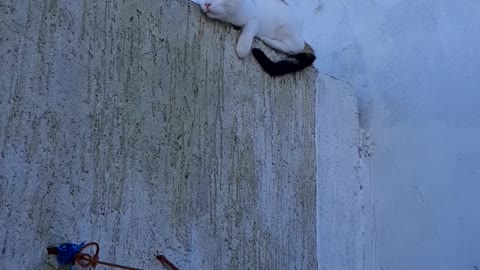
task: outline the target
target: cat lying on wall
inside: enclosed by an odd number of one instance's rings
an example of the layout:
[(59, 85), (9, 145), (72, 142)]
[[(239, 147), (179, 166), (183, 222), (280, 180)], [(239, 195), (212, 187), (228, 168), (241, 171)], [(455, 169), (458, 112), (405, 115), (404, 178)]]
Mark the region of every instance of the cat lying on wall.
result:
[[(303, 27), (301, 19), (295, 17), (291, 8), (284, 2), (280, 0), (191, 0), (196, 3), (199, 4), (203, 12), (210, 18), (220, 20), (242, 28), (242, 32), (237, 43), (236, 50), (238, 57), (243, 58), (251, 52), (264, 70), (271, 76), (278, 76), (299, 71), (311, 65), (316, 58), (313, 50), (305, 41), (303, 37)], [(277, 50), (289, 54), (288, 58), (275, 62), (271, 61), (260, 49), (256, 48), (251, 49), (254, 37), (257, 37), (269, 46)]]

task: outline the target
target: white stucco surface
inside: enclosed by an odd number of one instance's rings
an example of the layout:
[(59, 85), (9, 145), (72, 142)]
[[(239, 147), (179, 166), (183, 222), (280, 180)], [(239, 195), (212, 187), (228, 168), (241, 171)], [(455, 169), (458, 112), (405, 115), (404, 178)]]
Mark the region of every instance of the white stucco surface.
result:
[(478, 103), (480, 96), (480, 1), (412, 0), (368, 1), (341, 0), (303, 1), (290, 1), (303, 9), (307, 37), (316, 50), (318, 57), (316, 65), (320, 70), (353, 84), (360, 100), (361, 126), (372, 133), (371, 144), (375, 145), (374, 155), (370, 162), (370, 177), (373, 213), (367, 233), (371, 230), (372, 256), (366, 256), (365, 269), (385, 270), (424, 269), (480, 269), (480, 215), (478, 209), (480, 202), (480, 109)]

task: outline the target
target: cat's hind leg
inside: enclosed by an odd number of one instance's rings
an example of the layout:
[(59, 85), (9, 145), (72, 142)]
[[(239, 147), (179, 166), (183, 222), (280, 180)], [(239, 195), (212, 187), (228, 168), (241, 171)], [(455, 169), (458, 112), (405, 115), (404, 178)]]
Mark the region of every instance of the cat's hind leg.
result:
[(304, 47), (304, 41), (290, 41), (292, 40), (284, 41), (272, 39), (265, 37), (264, 37), (260, 39), (266, 44), (274, 49), (281, 51), (290, 55), (294, 55), (299, 53), (303, 51)]

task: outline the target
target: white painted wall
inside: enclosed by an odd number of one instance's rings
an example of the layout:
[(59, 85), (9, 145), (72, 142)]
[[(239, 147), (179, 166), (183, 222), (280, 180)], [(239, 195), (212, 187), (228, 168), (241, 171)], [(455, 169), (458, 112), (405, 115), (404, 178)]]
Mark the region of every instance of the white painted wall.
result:
[(377, 150), (371, 163), (372, 190), (375, 208), (371, 229), (374, 253), (365, 262), (365, 269), (391, 270), (396, 269), (480, 269), (480, 216), (478, 208), (480, 202), (480, 97), (480, 0), (449, 1), (443, 0), (412, 0), (366, 1), (344, 0), (296, 0), (297, 4), (304, 9), (306, 35), (316, 50), (318, 57), (316, 65), (320, 70), (354, 85), (360, 98), (362, 126), (371, 129)]

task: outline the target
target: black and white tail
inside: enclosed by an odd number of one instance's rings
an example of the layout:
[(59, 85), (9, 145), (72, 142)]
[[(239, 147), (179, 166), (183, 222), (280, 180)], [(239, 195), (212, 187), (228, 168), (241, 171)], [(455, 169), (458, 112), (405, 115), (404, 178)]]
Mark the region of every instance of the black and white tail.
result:
[(288, 58), (275, 62), (271, 61), (260, 49), (256, 48), (252, 48), (252, 53), (256, 59), (263, 69), (265, 71), (271, 76), (279, 76), (299, 71), (309, 66), (314, 62), (316, 58), (313, 49), (305, 42), (304, 52), (298, 54), (289, 56)]

